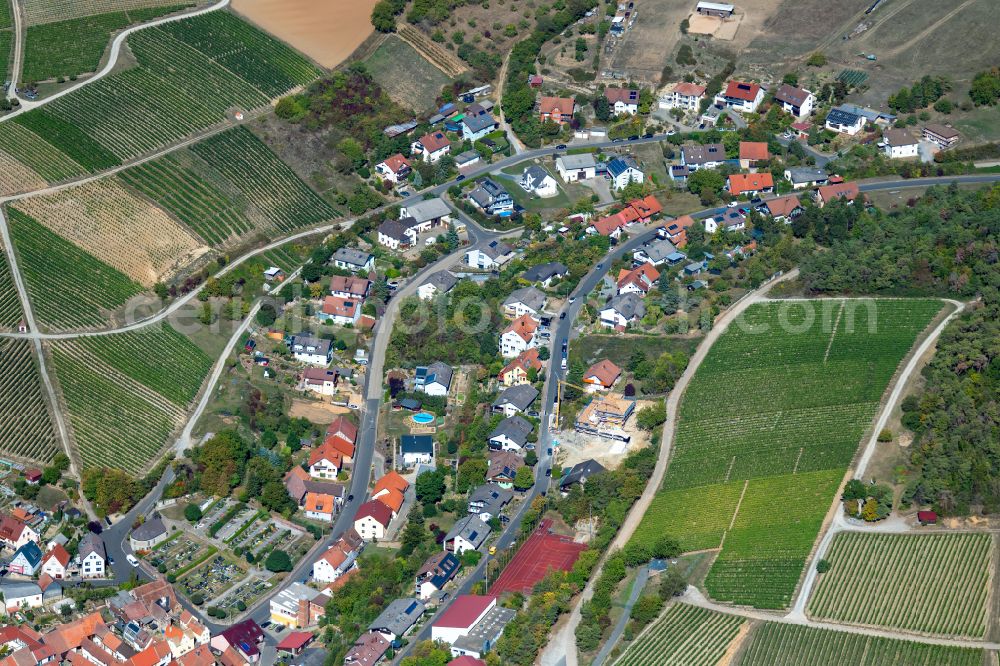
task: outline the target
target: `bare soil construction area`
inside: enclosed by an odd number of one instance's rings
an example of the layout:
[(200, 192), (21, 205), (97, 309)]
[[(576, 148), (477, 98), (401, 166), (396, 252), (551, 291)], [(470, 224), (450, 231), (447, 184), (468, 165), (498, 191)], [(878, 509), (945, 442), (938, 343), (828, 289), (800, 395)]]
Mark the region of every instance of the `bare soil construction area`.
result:
[(358, 0), (350, 2), (345, 0), (233, 0), (232, 7), (244, 17), (302, 52), (324, 67), (333, 68), (344, 60), (374, 31), (369, 17), (377, 0)]

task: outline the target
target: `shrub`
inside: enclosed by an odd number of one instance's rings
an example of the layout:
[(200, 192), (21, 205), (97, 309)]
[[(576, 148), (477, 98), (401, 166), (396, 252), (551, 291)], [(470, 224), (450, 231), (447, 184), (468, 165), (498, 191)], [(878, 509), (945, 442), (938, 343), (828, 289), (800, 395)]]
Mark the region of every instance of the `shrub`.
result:
[(202, 517), (202, 511), (198, 505), (192, 503), (185, 506), (184, 515), (187, 521), (191, 523), (197, 523)]
[(820, 559), (816, 565), (816, 569), (818, 573), (823, 574), (827, 572), (831, 569), (832, 565), (828, 560), (824, 559)]
[(292, 562), (287, 552), (275, 549), (271, 551), (265, 560), (265, 568), (270, 571), (275, 573), (292, 571)]

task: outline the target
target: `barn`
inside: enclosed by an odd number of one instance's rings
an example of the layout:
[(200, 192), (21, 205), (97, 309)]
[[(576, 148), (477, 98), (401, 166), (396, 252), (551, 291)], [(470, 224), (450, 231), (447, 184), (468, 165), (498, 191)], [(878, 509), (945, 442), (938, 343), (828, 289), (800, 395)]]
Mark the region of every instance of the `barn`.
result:
[(722, 18), (727, 18), (733, 15), (735, 8), (733, 4), (700, 1), (696, 7), (697, 14)]

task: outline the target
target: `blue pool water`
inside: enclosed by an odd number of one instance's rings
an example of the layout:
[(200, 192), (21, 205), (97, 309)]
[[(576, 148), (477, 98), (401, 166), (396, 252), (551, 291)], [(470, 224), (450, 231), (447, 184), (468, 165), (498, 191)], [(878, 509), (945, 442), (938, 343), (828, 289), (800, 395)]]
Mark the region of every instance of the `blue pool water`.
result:
[(411, 417), (414, 422), (420, 424), (428, 424), (434, 421), (436, 417), (432, 414), (427, 412), (419, 412)]

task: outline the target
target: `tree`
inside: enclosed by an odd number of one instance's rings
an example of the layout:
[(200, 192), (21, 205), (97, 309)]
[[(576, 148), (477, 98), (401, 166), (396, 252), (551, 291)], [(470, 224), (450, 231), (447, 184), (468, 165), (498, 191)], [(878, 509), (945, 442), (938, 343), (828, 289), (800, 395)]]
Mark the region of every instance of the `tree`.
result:
[(441, 500), (444, 494), (445, 488), (445, 475), (442, 469), (432, 471), (424, 472), (417, 477), (415, 485), (415, 490), (416, 498), (421, 502), (425, 504), (434, 504)]
[(725, 178), (719, 171), (712, 169), (700, 169), (688, 177), (688, 188), (693, 194), (700, 195), (706, 191), (710, 191), (714, 193), (719, 191), (725, 186)]
[(681, 553), (681, 547), (678, 541), (674, 538), (668, 535), (660, 535), (651, 548), (651, 557), (657, 559), (667, 559), (675, 557)]
[(977, 74), (973, 79), (970, 88), (969, 95), (974, 104), (978, 106), (995, 104), (1000, 97), (1000, 69), (996, 68), (989, 71)]
[(630, 616), (637, 624), (640, 627), (647, 625), (658, 616), (664, 604), (664, 600), (660, 596), (653, 594), (645, 594), (640, 597), (633, 606)]
[(530, 467), (534, 467), (538, 461), (538, 456), (534, 450), (528, 450), (524, 458), (524, 464)]
[(277, 312), (273, 303), (269, 302), (263, 302), (260, 307), (255, 317), (258, 324), (265, 327), (269, 327), (274, 324), (277, 318)]
[(637, 414), (637, 425), (644, 430), (652, 430), (666, 421), (666, 409), (665, 404), (661, 401), (657, 401), (654, 405), (641, 409)]
[(270, 511), (283, 512), (289, 509), (294, 510), (295, 503), (291, 498), (282, 482), (277, 480), (272, 480), (263, 485), (260, 496), (260, 501), (263, 506)]
[(276, 573), (292, 571), (292, 563), (288, 553), (282, 550), (275, 549), (270, 552), (265, 560), (265, 568), (269, 571)]
[(514, 487), (518, 490), (526, 490), (532, 487), (534, 483), (534, 478), (531, 467), (523, 466), (517, 470), (513, 483)]
[(611, 107), (605, 95), (599, 95), (593, 100), (592, 105), (594, 109), (596, 120), (604, 122), (610, 120), (611, 116)]
[(202, 517), (202, 512), (199, 506), (193, 503), (189, 503), (185, 508), (184, 513), (185, 518), (192, 524), (198, 522)]
[(860, 479), (852, 479), (845, 484), (844, 491), (841, 498), (846, 501), (864, 499), (868, 497), (868, 487)]
[(816, 565), (816, 569), (818, 573), (823, 574), (831, 570), (832, 565), (828, 560), (824, 559), (820, 559)]
[(461, 494), (467, 492), (469, 488), (477, 486), (482, 483), (488, 469), (488, 461), (481, 458), (471, 458), (466, 460), (459, 465), (455, 491)]
[(630, 541), (625, 547), (622, 552), (625, 564), (629, 567), (636, 567), (648, 563), (652, 558), (652, 552), (650, 548), (642, 542), (634, 541)]

